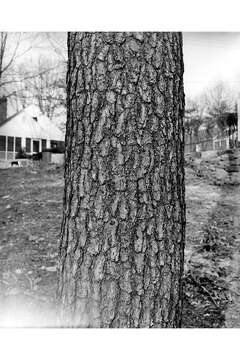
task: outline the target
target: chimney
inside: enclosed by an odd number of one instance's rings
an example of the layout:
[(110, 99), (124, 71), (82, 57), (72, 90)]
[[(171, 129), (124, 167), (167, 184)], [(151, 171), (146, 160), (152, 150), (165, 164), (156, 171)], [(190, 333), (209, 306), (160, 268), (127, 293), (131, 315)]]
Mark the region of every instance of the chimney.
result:
[(0, 126), (7, 118), (7, 98), (4, 96), (0, 98)]

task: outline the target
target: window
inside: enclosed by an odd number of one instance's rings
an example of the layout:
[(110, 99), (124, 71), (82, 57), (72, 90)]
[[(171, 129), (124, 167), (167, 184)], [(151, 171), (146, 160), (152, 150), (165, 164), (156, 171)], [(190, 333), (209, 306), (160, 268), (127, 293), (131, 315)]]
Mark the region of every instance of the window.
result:
[(35, 153), (39, 153), (39, 140), (33, 140), (33, 152)]
[(14, 148), (14, 137), (8, 137), (8, 151), (12, 152)]
[(44, 139), (42, 139), (42, 150), (43, 152), (46, 148), (46, 140)]
[(21, 149), (21, 138), (20, 137), (16, 137), (15, 140), (15, 152), (19, 152)]
[(57, 141), (51, 140), (50, 143), (51, 149), (53, 149), (57, 147)]
[(6, 136), (0, 136), (0, 151), (5, 151), (6, 149)]
[(26, 151), (27, 153), (31, 153), (31, 139), (30, 138), (26, 138)]

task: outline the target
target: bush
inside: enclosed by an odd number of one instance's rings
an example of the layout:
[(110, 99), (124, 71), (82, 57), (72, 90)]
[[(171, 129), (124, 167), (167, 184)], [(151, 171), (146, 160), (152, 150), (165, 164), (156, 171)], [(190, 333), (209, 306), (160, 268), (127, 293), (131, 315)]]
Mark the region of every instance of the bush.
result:
[(39, 153), (34, 154), (31, 156), (32, 160), (36, 161), (34, 160), (41, 160), (42, 158), (42, 153), (41, 152)]
[(31, 159), (32, 157), (32, 155), (30, 155), (26, 154), (26, 153), (25, 149), (21, 148), (18, 152), (16, 156), (16, 159)]
[(53, 148), (47, 148), (42, 151), (44, 152), (59, 153), (64, 153), (65, 151), (65, 150), (64, 146), (57, 146)]
[(44, 152), (52, 152), (52, 149), (51, 148), (47, 148), (42, 151)]

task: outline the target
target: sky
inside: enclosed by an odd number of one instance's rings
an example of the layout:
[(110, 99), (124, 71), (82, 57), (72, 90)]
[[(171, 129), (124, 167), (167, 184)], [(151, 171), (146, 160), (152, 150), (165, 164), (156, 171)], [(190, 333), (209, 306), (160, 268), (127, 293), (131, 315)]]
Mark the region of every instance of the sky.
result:
[(207, 87), (211, 87), (217, 82), (221, 80), (229, 86), (240, 90), (240, 32), (211, 32), (187, 32), (183, 34), (183, 46), (185, 70), (184, 77), (185, 92), (186, 96), (192, 98), (200, 94)]
[[(228, 86), (240, 91), (240, 32), (185, 32), (183, 35), (185, 72), (184, 76), (185, 90), (186, 97), (193, 98), (203, 92), (205, 88), (211, 87), (219, 81), (223, 81)], [(51, 39), (53, 39), (56, 46), (59, 49), (66, 44), (66, 33), (51, 33)], [(49, 40), (43, 42), (43, 49), (45, 44), (51, 47)], [(40, 38), (44, 39), (44, 35)]]
[[(240, 32), (183, 32), (183, 48), (185, 69), (184, 76), (185, 93), (187, 98), (193, 98), (199, 95), (207, 88), (212, 86), (221, 80), (229, 86), (240, 91)], [(19, 61), (25, 61), (30, 58), (35, 59), (39, 56), (48, 57), (56, 57), (62, 60), (67, 59), (66, 37), (66, 33), (25, 33), (26, 41), (22, 42), (24, 56), (19, 57)], [(9, 35), (9, 45), (14, 46), (18, 34)], [(24, 47), (27, 48), (33, 45), (33, 50), (25, 52)]]

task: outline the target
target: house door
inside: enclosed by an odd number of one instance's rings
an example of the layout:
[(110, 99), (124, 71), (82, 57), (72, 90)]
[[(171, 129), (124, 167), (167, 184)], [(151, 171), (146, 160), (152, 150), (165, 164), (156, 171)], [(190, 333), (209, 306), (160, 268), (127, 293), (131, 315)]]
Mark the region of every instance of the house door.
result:
[(39, 153), (39, 140), (33, 140), (33, 153)]

